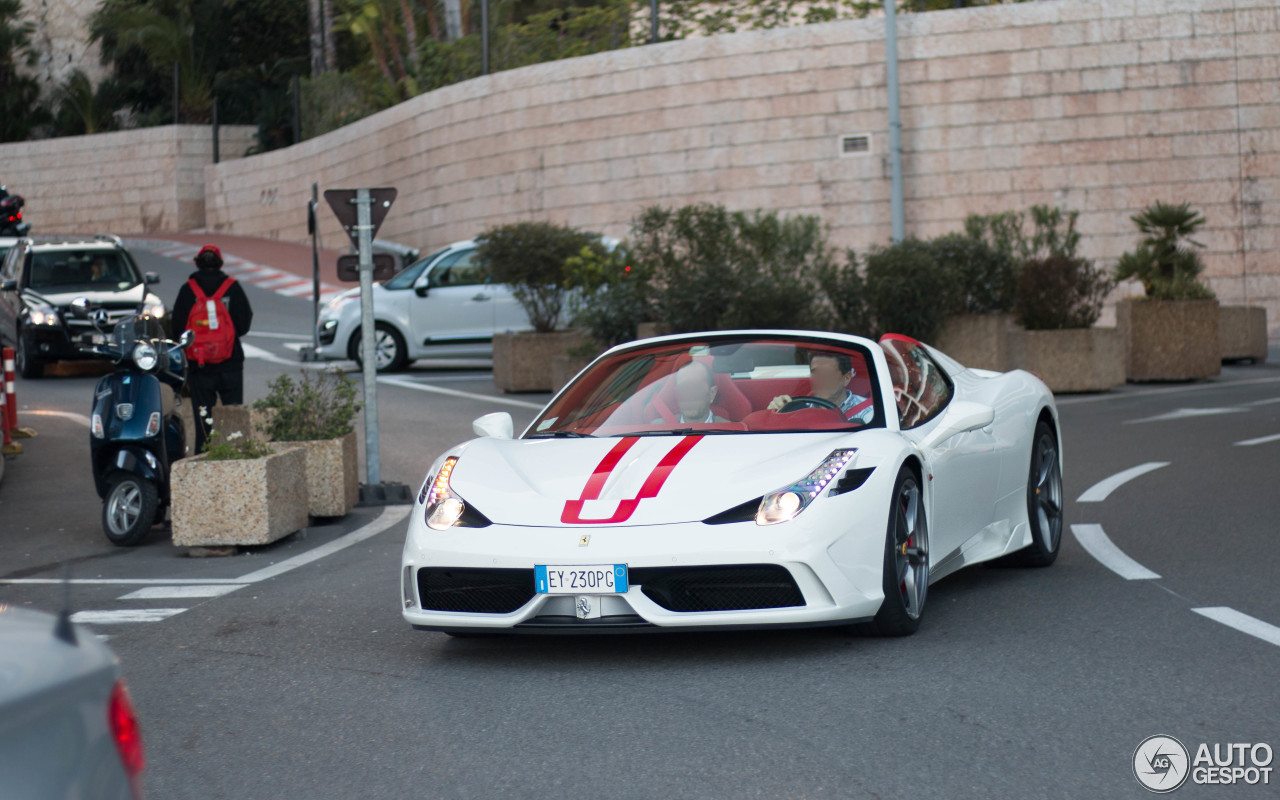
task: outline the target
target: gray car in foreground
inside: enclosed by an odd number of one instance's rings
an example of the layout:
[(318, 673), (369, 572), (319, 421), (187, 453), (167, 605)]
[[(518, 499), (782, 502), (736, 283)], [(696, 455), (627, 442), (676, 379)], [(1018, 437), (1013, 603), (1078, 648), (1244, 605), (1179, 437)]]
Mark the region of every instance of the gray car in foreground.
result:
[(70, 624), (65, 618), (0, 604), (0, 796), (7, 798), (81, 798), (96, 800), (136, 800), (141, 797), (141, 776), (144, 760), (139, 726), (114, 653), (93, 634)]

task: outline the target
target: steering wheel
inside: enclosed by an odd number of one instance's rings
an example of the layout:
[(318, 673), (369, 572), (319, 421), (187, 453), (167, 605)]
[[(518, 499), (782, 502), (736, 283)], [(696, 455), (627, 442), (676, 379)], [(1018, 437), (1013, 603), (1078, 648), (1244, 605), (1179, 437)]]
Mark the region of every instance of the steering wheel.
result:
[(793, 398), (780, 409), (778, 413), (789, 413), (803, 409), (816, 408), (823, 408), (836, 411), (839, 411), (839, 407), (828, 399), (812, 396), (798, 396)]

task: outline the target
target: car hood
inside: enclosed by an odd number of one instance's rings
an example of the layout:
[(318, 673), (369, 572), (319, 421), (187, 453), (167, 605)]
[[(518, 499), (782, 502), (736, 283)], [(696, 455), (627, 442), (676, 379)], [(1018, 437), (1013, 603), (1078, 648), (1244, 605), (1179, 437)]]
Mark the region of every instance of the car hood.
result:
[(148, 293), (145, 284), (140, 283), (126, 290), (106, 291), (89, 291), (81, 290), (62, 292), (40, 291), (25, 288), (24, 295), (36, 303), (42, 303), (61, 308), (67, 307), (76, 298), (85, 297), (92, 306), (121, 307), (125, 305), (140, 305)]
[(476, 439), (463, 447), (451, 478), (452, 489), (493, 523), (528, 526), (571, 527), (594, 524), (639, 526), (699, 521), (801, 480), (836, 448), (857, 447), (871, 431), (856, 433), (826, 433), (623, 437), (619, 438), (518, 440)]

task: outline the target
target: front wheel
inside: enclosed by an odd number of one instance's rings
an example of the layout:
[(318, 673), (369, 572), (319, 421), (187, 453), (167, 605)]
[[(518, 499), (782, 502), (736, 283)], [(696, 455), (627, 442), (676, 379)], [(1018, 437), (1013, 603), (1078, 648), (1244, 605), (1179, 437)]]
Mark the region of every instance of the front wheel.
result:
[(920, 481), (910, 466), (903, 466), (896, 483), (889, 512), (883, 570), (884, 600), (876, 616), (866, 627), (866, 631), (883, 636), (903, 636), (912, 634), (918, 629), (926, 602), (929, 582), (929, 540), (927, 520)]
[[(376, 323), (374, 344), (375, 356), (375, 368), (377, 372), (392, 372), (404, 369), (409, 362), (406, 344), (400, 333), (393, 327), (384, 323)], [(349, 347), (349, 355), (358, 365), (362, 366), (362, 333), (358, 331), (352, 336)]]
[(152, 481), (129, 473), (117, 473), (109, 479), (109, 488), (103, 504), (103, 528), (108, 539), (117, 546), (133, 546), (142, 543), (156, 519), (159, 504), (157, 488)]
[(1050, 566), (1056, 560), (1060, 547), (1064, 519), (1062, 475), (1057, 438), (1049, 425), (1042, 421), (1037, 424), (1034, 434), (1027, 489), (1027, 504), (1032, 542), (1024, 548), (1012, 554), (1009, 559), (1012, 565), (1036, 567)]
[(32, 351), (32, 346), (23, 331), (19, 329), (15, 351), (17, 372), (25, 379), (34, 379), (42, 377), (44, 369), (44, 363)]

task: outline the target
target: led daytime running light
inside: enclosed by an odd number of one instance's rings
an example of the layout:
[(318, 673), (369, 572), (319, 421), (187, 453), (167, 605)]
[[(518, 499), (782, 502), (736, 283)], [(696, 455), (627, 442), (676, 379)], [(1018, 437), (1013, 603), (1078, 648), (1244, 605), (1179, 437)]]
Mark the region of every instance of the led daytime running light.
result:
[(857, 453), (857, 448), (836, 449), (822, 461), (820, 465), (803, 478), (790, 486), (763, 496), (755, 521), (759, 525), (770, 525), (788, 521), (800, 513), (834, 480), (838, 477)]

